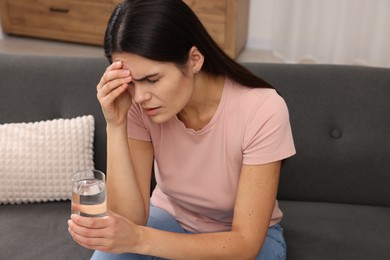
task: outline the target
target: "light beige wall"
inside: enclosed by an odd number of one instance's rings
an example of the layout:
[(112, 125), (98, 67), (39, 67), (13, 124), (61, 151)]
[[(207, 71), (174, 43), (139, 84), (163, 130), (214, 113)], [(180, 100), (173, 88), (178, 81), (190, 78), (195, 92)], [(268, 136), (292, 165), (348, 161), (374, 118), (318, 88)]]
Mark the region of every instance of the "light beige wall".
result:
[(249, 30), (248, 34), (248, 38), (247, 47), (251, 48), (260, 49), (271, 49), (272, 45), (272, 22), (274, 11), (275, 4), (275, 0), (250, 0)]

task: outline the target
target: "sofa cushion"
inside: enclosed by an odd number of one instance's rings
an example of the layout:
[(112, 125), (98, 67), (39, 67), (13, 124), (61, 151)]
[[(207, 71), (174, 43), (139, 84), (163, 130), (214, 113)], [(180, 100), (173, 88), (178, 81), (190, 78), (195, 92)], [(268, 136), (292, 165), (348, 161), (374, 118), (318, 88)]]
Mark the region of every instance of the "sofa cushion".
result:
[(1, 205), (0, 210), (0, 233), (2, 237), (0, 245), (0, 259), (7, 259), (30, 260), (34, 259), (49, 260), (90, 259), (93, 252), (78, 245), (71, 237), (67, 230), (67, 222), (71, 213), (70, 208), (71, 206), (69, 201), (63, 202), (55, 202), (37, 203), (14, 205)]
[(390, 253), (390, 207), (367, 206), (346, 204), (296, 201), (279, 201), (279, 205), (284, 213), (284, 217), (281, 224), (284, 229), (284, 233), (287, 244), (287, 259), (292, 260), (311, 260), (348, 259), (372, 259), (381, 260), (389, 259)]
[(28, 55), (22, 55), (4, 54), (0, 53), (0, 75), (1, 81), (0, 88), (2, 91), (0, 97), (0, 124), (9, 123), (31, 122), (61, 118), (73, 118), (85, 115), (93, 115), (95, 122), (94, 153), (95, 168), (104, 171), (106, 170), (106, 123), (98, 100), (96, 96), (96, 86), (106, 68), (109, 64), (103, 56), (98, 58)]
[(84, 116), (71, 119), (60, 119), (30, 123), (22, 123), (6, 124), (0, 125), (0, 203), (19, 203), (66, 200), (71, 198), (71, 175), (77, 171), (84, 169), (90, 169), (94, 168), (93, 155), (94, 121), (93, 116)]
[(389, 118), (390, 104), (390, 69), (358, 66), (314, 64), (268, 64), (254, 63), (245, 65), (274, 86), (284, 98), (289, 108), (291, 124), (297, 151), (296, 155), (288, 159), (282, 171), (279, 188), (279, 199), (303, 201), (316, 201), (360, 204), (378, 206), (390, 206), (390, 175), (387, 165), (390, 155), (390, 122)]

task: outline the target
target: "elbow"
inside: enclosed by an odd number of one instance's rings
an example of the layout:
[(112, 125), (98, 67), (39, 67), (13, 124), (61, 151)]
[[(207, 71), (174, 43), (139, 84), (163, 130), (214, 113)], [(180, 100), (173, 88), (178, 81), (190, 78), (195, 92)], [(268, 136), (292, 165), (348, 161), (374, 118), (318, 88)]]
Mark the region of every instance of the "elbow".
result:
[(260, 248), (256, 250), (257, 249), (252, 249), (246, 250), (245, 248), (243, 249), (234, 256), (231, 256), (233, 257), (228, 259), (234, 259), (234, 260), (238, 259), (247, 260), (255, 260), (261, 249)]
[(264, 239), (260, 239), (257, 237), (250, 236), (248, 237), (241, 237), (241, 241), (237, 255), (238, 257), (234, 259), (248, 259), (248, 260), (252, 259), (256, 259), (262, 248), (265, 238), (264, 236)]
[(253, 260), (256, 259), (256, 258), (259, 253), (261, 249), (261, 244), (260, 246), (256, 245), (257, 246), (252, 245), (254, 246), (248, 246), (246, 252), (243, 257), (243, 259)]
[(116, 214), (130, 221), (134, 224), (141, 226), (146, 226), (148, 221), (149, 215), (149, 210), (143, 210), (141, 209), (137, 211), (130, 210), (128, 209), (126, 210), (117, 206), (111, 204), (108, 206), (108, 210), (112, 213)]
[(239, 259), (244, 260), (254, 260), (260, 251), (260, 247), (257, 247), (250, 245), (242, 243), (238, 243), (235, 245), (233, 250), (229, 250), (229, 252), (226, 251), (222, 254), (215, 258), (222, 259), (228, 259), (235, 260)]

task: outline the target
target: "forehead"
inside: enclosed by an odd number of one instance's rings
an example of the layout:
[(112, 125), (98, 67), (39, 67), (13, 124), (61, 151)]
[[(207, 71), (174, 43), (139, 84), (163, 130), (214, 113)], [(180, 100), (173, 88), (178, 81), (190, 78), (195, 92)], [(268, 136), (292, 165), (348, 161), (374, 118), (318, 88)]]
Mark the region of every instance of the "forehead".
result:
[(135, 54), (129, 53), (116, 53), (112, 55), (112, 62), (119, 61), (123, 61), (123, 68), (130, 70), (131, 74), (136, 77), (141, 77), (147, 74), (156, 73), (161, 73), (177, 68), (173, 63), (162, 62), (151, 60)]

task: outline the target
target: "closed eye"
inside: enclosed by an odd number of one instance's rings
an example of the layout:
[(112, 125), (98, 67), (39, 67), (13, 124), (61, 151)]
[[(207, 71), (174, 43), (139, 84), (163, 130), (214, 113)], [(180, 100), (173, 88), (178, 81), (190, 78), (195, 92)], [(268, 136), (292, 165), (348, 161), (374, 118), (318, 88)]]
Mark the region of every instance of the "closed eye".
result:
[(157, 83), (156, 82), (160, 79), (153, 80), (155, 79), (150, 79), (153, 78), (154, 78), (158, 76), (158, 73), (153, 74), (147, 75), (139, 79), (137, 79), (133, 78), (133, 81), (138, 82), (146, 81), (147, 82), (151, 84)]
[(148, 79), (146, 79), (147, 82), (151, 84), (154, 84), (160, 80), (158, 79), (154, 80)]
[[(158, 79), (153, 80), (146, 78), (145, 79), (139, 80), (136, 81), (141, 82), (147, 82), (149, 84), (154, 84), (158, 82), (160, 80)], [(134, 80), (129, 83), (127, 83), (131, 86), (135, 86), (135, 82)]]

